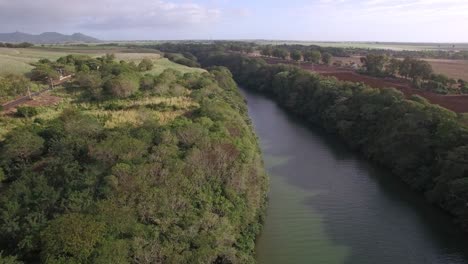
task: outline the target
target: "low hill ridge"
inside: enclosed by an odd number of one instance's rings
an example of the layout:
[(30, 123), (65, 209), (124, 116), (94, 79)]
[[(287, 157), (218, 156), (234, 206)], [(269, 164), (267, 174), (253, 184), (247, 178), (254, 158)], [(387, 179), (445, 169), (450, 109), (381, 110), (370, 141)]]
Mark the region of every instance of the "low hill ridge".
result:
[(44, 44), (67, 43), (73, 43), (80, 42), (85, 43), (96, 42), (100, 42), (100, 40), (80, 33), (75, 33), (71, 35), (67, 35), (56, 32), (45, 32), (41, 34), (37, 35), (29, 34), (21, 32), (15, 32), (11, 33), (0, 33), (0, 42), (16, 43), (27, 42), (37, 44)]

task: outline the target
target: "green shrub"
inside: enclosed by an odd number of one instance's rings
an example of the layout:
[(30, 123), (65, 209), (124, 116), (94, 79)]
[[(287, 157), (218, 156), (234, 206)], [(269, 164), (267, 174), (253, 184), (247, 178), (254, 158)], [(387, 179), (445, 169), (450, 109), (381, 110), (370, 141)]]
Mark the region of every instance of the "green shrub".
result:
[(139, 63), (138, 67), (139, 71), (145, 72), (143, 71), (149, 71), (153, 69), (154, 65), (150, 58), (145, 58)]
[(39, 114), (39, 112), (37, 108), (28, 106), (21, 106), (17, 108), (16, 116), (21, 117), (28, 118), (33, 117)]
[(125, 107), (124, 106), (120, 104), (115, 102), (113, 102), (106, 104), (104, 107), (104, 109), (110, 111), (114, 111), (123, 110)]

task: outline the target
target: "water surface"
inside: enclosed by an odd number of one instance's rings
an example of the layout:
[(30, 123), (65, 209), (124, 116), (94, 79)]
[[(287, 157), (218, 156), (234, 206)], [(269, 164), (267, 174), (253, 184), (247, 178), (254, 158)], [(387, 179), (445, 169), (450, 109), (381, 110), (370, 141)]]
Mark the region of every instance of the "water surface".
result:
[(327, 136), (319, 130), (306, 127), (296, 120), (289, 116), (272, 101), (260, 95), (243, 91), (248, 101), (249, 112), (260, 140), (266, 166), (270, 176), (270, 198), (264, 230), (257, 243), (257, 259), (260, 264), (287, 264), (302, 263), (325, 264), (404, 264), (408, 263), (457, 264), (468, 263), (468, 243), (459, 230), (445, 213), (427, 203), (421, 194), (416, 193), (394, 176), (362, 159), (348, 149), (334, 137)]

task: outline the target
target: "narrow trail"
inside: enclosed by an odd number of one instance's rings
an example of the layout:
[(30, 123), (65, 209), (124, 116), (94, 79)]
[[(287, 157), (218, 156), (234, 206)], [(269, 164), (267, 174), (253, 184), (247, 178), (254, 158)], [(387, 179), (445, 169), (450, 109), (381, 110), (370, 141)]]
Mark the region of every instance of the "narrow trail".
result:
[(5, 112), (22, 104), (31, 100), (33, 100), (33, 98), (38, 96), (44, 93), (53, 90), (54, 86), (60, 85), (68, 81), (72, 78), (72, 74), (64, 77), (60, 80), (55, 81), (47, 88), (40, 91), (31, 93), (30, 96), (28, 95), (20, 97), (12, 101), (6, 103), (2, 105), (3, 111)]

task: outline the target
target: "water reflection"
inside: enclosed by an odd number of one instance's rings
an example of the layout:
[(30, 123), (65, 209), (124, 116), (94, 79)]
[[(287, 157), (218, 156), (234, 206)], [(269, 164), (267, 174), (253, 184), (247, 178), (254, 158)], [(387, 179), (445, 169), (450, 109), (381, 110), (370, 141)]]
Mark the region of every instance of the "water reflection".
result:
[(257, 257), (259, 263), (346, 263), (354, 264), (373, 263), (385, 264), (404, 263), (432, 263), (437, 264), (457, 263), (468, 263), (468, 243), (446, 214), (428, 204), (421, 195), (414, 192), (398, 179), (355, 155), (333, 137), (328, 136), (316, 129), (307, 128), (280, 109), (270, 100), (260, 95), (245, 92), (249, 107), (249, 111), (261, 143), (265, 158), (265, 162), (271, 177), (271, 189), (267, 220), (264, 231), (258, 242)]

